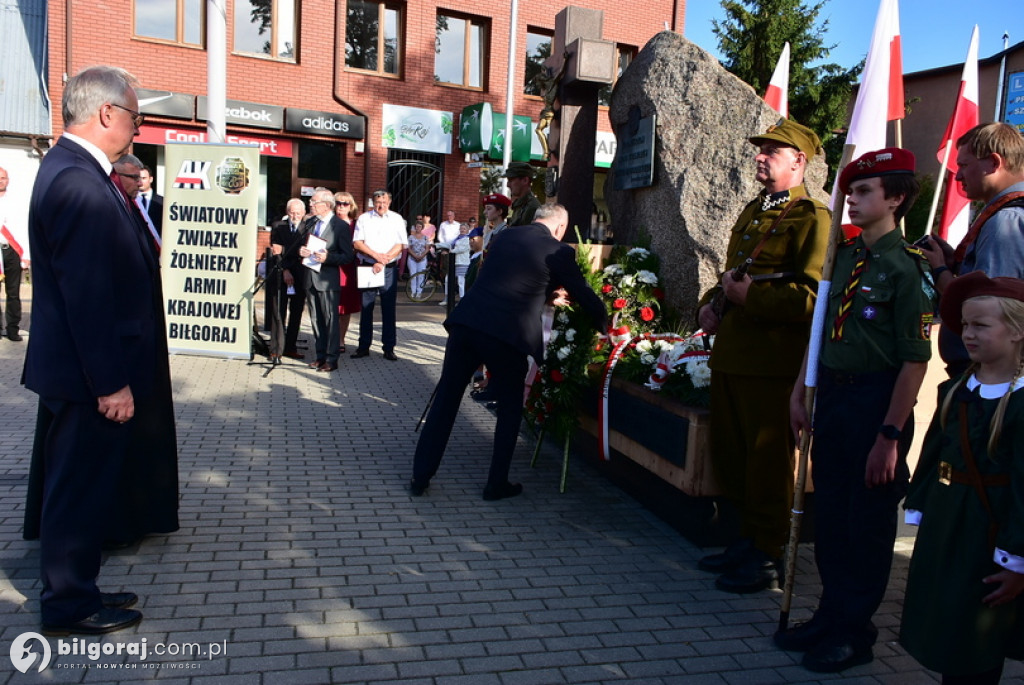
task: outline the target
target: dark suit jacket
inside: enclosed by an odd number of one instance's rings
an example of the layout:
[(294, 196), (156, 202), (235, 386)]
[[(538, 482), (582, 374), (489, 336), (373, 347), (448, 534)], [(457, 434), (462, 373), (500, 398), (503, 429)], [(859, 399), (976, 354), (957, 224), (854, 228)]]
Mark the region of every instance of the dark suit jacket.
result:
[(282, 246), (281, 267), (290, 271), (294, 276), (298, 276), (298, 271), (301, 267), (301, 258), (298, 253), (298, 242), (305, 239), (305, 230), (306, 222), (300, 221), (298, 225), (298, 230), (293, 234), (291, 230), (290, 221), (284, 220), (273, 224), (271, 231), (271, 244)]
[(163, 201), (163, 196), (154, 193), (147, 209), (147, 212), (158, 234), (162, 235)]
[[(347, 222), (333, 215), (320, 236), (327, 242), (327, 256), (319, 272), (303, 266), (297, 266), (299, 273), (292, 272), (301, 282), (306, 289), (313, 289), (321, 291), (340, 291), (340, 266), (351, 262), (354, 257), (351, 226)], [(313, 235), (318, 218), (312, 217), (305, 222), (309, 235)]]
[(600, 299), (587, 284), (576, 262), (573, 248), (555, 239), (547, 227), (540, 223), (526, 226), (507, 228), (491, 241), (486, 259), (473, 286), (452, 313), (444, 325), (457, 324), (482, 331), (501, 339), (537, 360), (543, 359), (542, 323), (541, 318), (544, 305), (556, 288), (565, 287), (573, 301), (584, 308), (599, 331), (605, 331), (606, 311)]
[(76, 402), (91, 402), (129, 385), (135, 397), (143, 397), (152, 389), (156, 364), (168, 365), (166, 356), (159, 360), (159, 341), (164, 338), (163, 318), (154, 303), (158, 300), (159, 268), (148, 238), (101, 167), (80, 145), (62, 137), (44, 158), (35, 181), (30, 205), (29, 232), (33, 258), (33, 306), (32, 330), (27, 349), (24, 376), (25, 385), (41, 397)]

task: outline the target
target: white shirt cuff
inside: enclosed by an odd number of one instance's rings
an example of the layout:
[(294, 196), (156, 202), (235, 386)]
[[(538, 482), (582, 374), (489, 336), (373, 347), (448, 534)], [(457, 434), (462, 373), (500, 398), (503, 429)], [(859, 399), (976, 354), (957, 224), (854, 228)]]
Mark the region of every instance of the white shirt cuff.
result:
[(996, 564), (1006, 569), (1019, 574), (1024, 574), (1024, 557), (1017, 556), (1009, 553), (999, 548), (996, 548), (993, 557)]

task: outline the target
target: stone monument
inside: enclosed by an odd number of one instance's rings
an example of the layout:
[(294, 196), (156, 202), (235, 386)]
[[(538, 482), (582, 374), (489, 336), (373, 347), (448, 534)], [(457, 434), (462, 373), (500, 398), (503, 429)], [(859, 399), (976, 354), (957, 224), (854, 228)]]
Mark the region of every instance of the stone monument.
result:
[[(615, 160), (605, 188), (617, 244), (631, 244), (642, 229), (651, 236), (652, 248), (661, 258), (661, 271), (668, 306), (680, 312), (685, 322), (694, 321), (698, 297), (716, 282), (723, 268), (729, 232), (740, 211), (763, 187), (755, 181), (754, 146), (747, 140), (781, 118), (750, 86), (728, 72), (715, 58), (674, 32), (664, 31), (652, 38), (617, 82), (608, 114), (619, 141), (625, 140), (629, 123), (655, 114), (653, 186), (615, 191)], [(804, 184), (815, 198), (828, 203), (828, 193), (823, 190), (827, 171), (823, 157), (818, 155), (810, 163)]]

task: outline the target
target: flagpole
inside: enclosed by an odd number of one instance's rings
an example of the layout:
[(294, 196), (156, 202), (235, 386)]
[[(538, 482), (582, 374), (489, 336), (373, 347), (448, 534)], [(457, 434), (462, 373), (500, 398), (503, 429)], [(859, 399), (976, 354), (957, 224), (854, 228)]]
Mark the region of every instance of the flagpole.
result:
[(926, 233), (931, 234), (940, 196), (947, 184), (945, 174), (947, 170), (953, 142), (952, 138), (947, 141), (944, 151), (938, 178), (941, 180), (936, 186), (926, 226)]
[[(846, 196), (840, 188), (833, 199), (832, 216), (828, 245), (823, 265), (822, 279), (819, 283), (808, 347), (804, 384), (805, 388), (804, 405), (809, 421), (813, 423), (814, 404), (817, 384), (817, 371), (820, 348), (823, 341), (829, 294), (837, 249), (843, 235), (842, 226), (843, 216), (842, 207)], [(809, 430), (803, 432), (799, 448), (798, 467), (791, 513), (790, 533), (784, 565), (785, 572), (784, 591), (780, 612), (778, 631), (784, 631), (788, 627), (795, 577), (795, 571), (803, 512), (811, 434)], [(852, 161), (855, 148), (854, 144), (846, 144), (838, 169), (840, 173)]]

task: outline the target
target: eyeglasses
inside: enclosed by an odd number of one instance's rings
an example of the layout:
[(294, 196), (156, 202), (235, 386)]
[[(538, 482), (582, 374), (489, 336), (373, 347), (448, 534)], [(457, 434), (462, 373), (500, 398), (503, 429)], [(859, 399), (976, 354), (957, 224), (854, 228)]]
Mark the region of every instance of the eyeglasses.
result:
[(140, 174), (128, 174), (120, 172), (117, 172), (120, 177), (132, 179), (138, 183), (141, 177)]
[(131, 114), (133, 118), (133, 125), (137, 128), (141, 127), (145, 120), (145, 115), (141, 114), (138, 112), (118, 104), (114, 103), (107, 103), (113, 106), (123, 110)]
[(327, 204), (322, 201), (318, 200), (312, 200), (309, 202), (309, 206), (312, 207), (318, 204)]
[(350, 206), (352, 202), (346, 201), (339, 201), (335, 204), (342, 206)]

